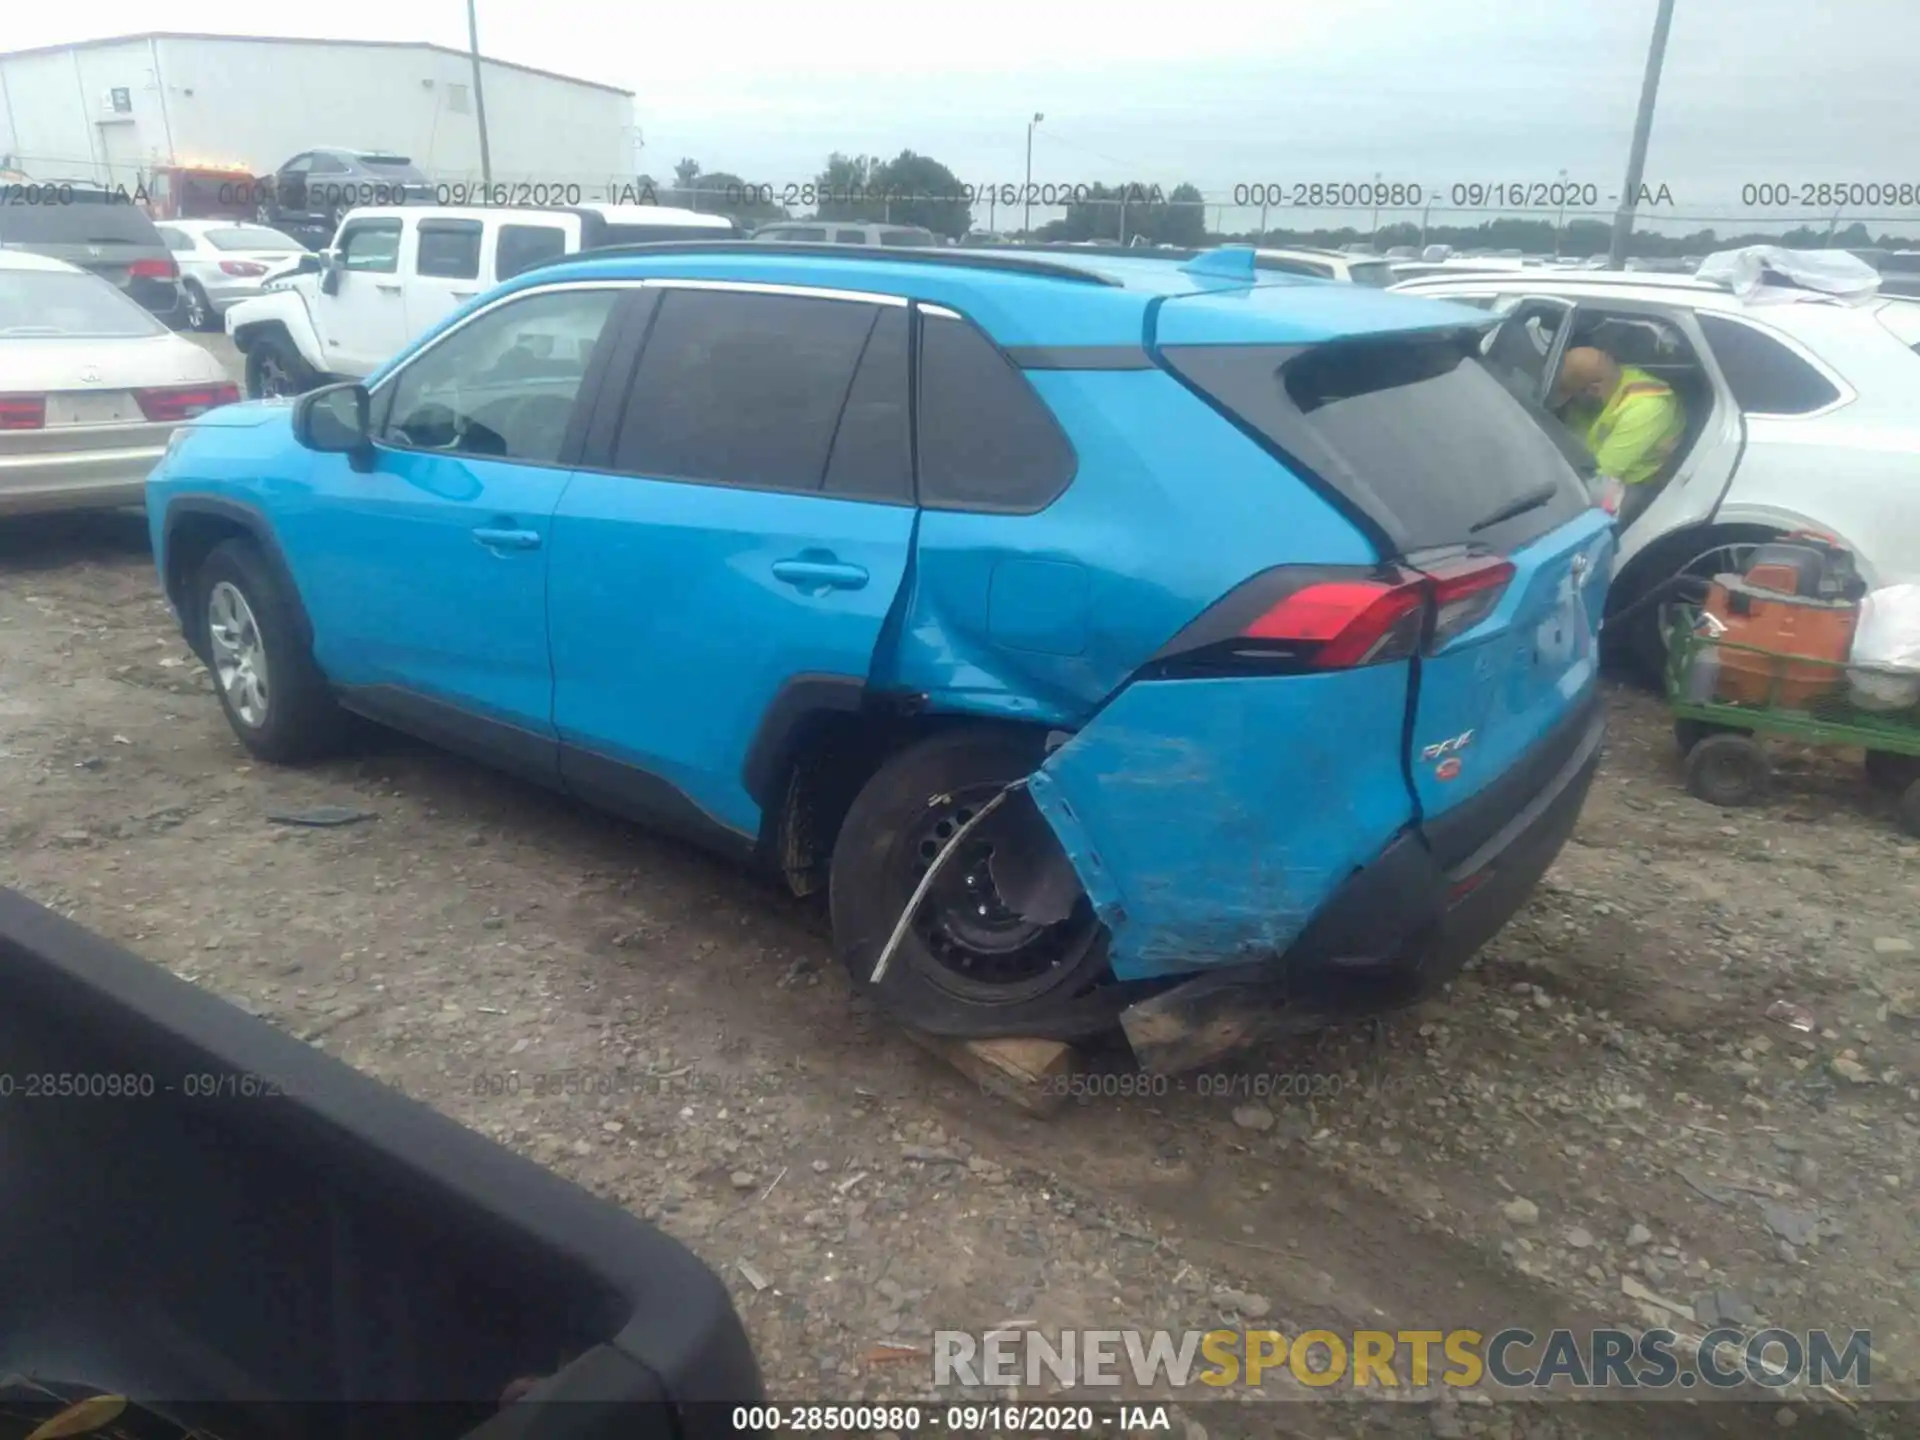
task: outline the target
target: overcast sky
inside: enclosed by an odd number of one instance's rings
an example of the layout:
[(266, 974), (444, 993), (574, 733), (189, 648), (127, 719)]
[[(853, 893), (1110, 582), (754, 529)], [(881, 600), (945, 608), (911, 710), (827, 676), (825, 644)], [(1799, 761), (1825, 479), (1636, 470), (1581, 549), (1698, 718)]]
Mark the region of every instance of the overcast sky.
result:
[[(1027, 119), (1037, 110), (1034, 181), (1070, 184), (1128, 176), (1168, 186), (1187, 180), (1221, 200), (1243, 182), (1406, 180), (1440, 193), (1456, 182), (1552, 181), (1560, 170), (1599, 186), (1604, 206), (1619, 191), (1656, 0), (1453, 0), (1213, 0), (1204, 6), (1130, 5), (1124, 0), (969, 0), (925, 10), (896, 0), (725, 0), (655, 6), (623, 0), (478, 0), (482, 49), (490, 55), (633, 89), (645, 144), (641, 167), (664, 178), (683, 155), (756, 182), (805, 181), (833, 148), (892, 156), (904, 147), (934, 156), (973, 184), (1022, 180)], [(1920, 181), (1919, 0), (1678, 0), (1646, 176), (1671, 188), (1674, 216), (1737, 217), (1743, 181)], [(467, 43), (461, 0), (335, 0), (297, 8), (263, 7), (255, 0), (201, 0), (175, 21), (134, 0), (91, 0), (86, 7), (33, 6), (14, 0), (0, 42), (13, 49), (171, 26), (201, 31)]]

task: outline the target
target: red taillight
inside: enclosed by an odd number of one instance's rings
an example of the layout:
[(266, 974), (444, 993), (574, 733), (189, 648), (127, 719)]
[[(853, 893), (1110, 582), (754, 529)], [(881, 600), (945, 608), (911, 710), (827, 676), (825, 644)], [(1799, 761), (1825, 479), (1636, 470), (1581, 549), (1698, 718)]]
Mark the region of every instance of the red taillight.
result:
[(1425, 572), (1431, 577), (1435, 615), (1428, 648), (1437, 649), (1485, 620), (1496, 608), (1516, 569), (1509, 561), (1495, 557), (1472, 557), (1448, 564), (1430, 567)]
[(134, 395), (148, 421), (163, 422), (176, 422), (192, 418), (218, 406), (239, 401), (239, 391), (233, 383), (135, 390)]
[(45, 423), (46, 399), (45, 395), (0, 395), (0, 431), (35, 430), (43, 428)]
[(222, 261), (219, 265), (220, 270), (225, 274), (242, 277), (250, 277), (265, 274), (268, 267), (257, 262), (237, 261)]
[(178, 271), (176, 263), (170, 258), (164, 259), (142, 259), (131, 262), (128, 267), (128, 273), (131, 278), (156, 278), (171, 279), (177, 277)]
[(1418, 647), (1425, 612), (1426, 586), (1420, 581), (1397, 582), (1356, 580), (1313, 583), (1287, 596), (1257, 617), (1244, 631), (1246, 638), (1287, 642), (1302, 646), (1301, 660), (1311, 669), (1343, 669), (1411, 655)]

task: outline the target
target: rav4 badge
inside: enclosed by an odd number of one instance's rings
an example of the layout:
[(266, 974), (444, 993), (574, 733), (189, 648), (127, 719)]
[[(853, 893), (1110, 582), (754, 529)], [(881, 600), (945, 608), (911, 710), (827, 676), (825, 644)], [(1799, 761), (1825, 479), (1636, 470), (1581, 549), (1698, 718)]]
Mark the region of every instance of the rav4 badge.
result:
[(1446, 757), (1453, 756), (1470, 745), (1476, 732), (1470, 729), (1449, 739), (1427, 746), (1422, 752), (1422, 759), (1429, 762), (1441, 760)]

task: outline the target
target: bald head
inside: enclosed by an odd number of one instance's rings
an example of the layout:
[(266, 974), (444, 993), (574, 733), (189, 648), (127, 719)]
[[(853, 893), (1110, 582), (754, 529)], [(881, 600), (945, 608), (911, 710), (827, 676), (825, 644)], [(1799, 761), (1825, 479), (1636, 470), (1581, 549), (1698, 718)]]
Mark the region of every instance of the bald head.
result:
[(1574, 399), (1587, 399), (1604, 404), (1618, 387), (1621, 377), (1621, 367), (1611, 356), (1598, 348), (1579, 346), (1571, 348), (1565, 353), (1554, 390), (1554, 402), (1556, 406)]

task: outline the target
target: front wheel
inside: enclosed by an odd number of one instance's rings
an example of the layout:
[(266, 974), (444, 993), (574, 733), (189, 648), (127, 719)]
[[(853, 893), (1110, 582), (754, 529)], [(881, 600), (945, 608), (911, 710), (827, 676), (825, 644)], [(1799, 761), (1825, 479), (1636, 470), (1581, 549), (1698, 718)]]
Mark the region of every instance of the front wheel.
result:
[(1010, 783), (1031, 774), (1045, 758), (1037, 736), (971, 727), (936, 734), (895, 755), (866, 783), (849, 810), (833, 850), (829, 894), (835, 944), (857, 990), (872, 992), (882, 1007), (903, 1023), (931, 1033), (976, 1036), (1039, 1034), (1072, 1040), (1111, 1026), (1072, 1002), (1103, 977), (1106, 966), (1105, 931), (1045, 822), (1025, 795), (1017, 792), (970, 830), (931, 884), (877, 987), (870, 976), (914, 891), (945, 847)]
[(288, 338), (278, 334), (268, 334), (255, 339), (248, 349), (246, 359), (246, 378), (249, 397), (254, 399), (293, 397), (315, 387), (321, 378), (304, 360)]
[(301, 634), (294, 597), (252, 541), (228, 540), (214, 547), (199, 570), (195, 587), (199, 648), (214, 681), (216, 694), (236, 736), (250, 752), (271, 762), (290, 763), (318, 757), (337, 747), (346, 723)]

